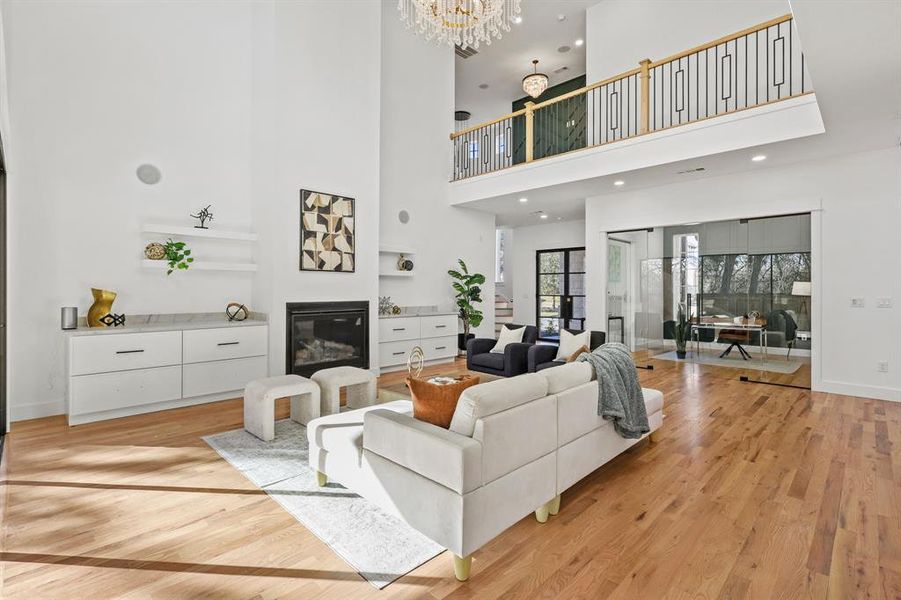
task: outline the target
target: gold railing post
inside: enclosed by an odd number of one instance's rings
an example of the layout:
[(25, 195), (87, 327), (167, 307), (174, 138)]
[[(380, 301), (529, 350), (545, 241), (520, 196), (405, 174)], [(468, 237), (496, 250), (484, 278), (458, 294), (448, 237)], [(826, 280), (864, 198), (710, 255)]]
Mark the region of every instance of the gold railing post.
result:
[(525, 132), (526, 162), (532, 162), (534, 158), (534, 132), (533, 123), (534, 125), (533, 112), (534, 102), (529, 101), (525, 103)]
[(640, 133), (644, 134), (649, 132), (650, 116), (650, 73), (649, 66), (652, 60), (648, 59), (644, 59), (639, 63), (641, 71), (639, 76), (641, 85), (640, 102)]

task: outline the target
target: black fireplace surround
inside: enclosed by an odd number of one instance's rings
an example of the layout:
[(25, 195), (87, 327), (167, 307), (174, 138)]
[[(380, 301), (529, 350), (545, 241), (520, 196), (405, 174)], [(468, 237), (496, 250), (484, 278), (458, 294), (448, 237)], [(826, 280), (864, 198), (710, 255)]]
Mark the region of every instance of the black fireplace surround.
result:
[(369, 301), (343, 301), (339, 302), (306, 302), (286, 304), (286, 373), (309, 377), (317, 370), (340, 366), (351, 366), (369, 369)]

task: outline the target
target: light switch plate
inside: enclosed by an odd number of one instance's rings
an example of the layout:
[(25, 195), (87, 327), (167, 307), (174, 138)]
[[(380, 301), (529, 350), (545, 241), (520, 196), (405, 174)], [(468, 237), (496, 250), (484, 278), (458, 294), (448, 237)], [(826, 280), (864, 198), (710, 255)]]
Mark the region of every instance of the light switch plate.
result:
[(863, 298), (851, 298), (850, 301), (850, 307), (853, 308), (864, 308), (865, 306), (865, 299)]
[(892, 298), (888, 297), (877, 298), (877, 308), (892, 308)]

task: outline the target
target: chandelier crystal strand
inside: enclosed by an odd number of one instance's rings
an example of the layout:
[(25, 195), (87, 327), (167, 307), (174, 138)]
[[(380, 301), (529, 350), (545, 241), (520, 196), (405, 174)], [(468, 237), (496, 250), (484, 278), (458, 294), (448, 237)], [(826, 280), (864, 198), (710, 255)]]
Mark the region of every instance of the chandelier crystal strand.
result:
[(504, 32), (510, 32), (512, 19), (521, 12), (520, 0), (398, 0), (398, 8), (402, 20), (409, 29), (413, 29), (420, 35), (439, 44), (457, 45), (464, 48), (469, 47), (477, 49), (482, 42), (489, 45), (494, 38), (501, 39)]

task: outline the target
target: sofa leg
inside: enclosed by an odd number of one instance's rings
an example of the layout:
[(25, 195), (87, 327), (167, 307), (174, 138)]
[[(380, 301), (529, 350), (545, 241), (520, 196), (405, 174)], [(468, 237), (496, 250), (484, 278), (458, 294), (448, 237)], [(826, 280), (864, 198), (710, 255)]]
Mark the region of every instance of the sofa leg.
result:
[(472, 554), (462, 557), (452, 554), (453, 559), (454, 571), (456, 579), (460, 581), (465, 581), (469, 579), (472, 561)]
[(650, 433), (650, 434), (649, 438), (652, 443), (657, 443), (661, 440), (662, 436), (662, 427), (654, 431)]
[(549, 502), (549, 507), (548, 511), (551, 516), (554, 516), (558, 514), (560, 509), (561, 495), (558, 494), (556, 497)]
[(323, 487), (327, 485), (328, 479), (326, 474), (321, 472), (317, 470), (316, 473), (318, 487)]
[(544, 504), (535, 511), (535, 517), (539, 523), (544, 523), (548, 520), (549, 514), (550, 502)]

